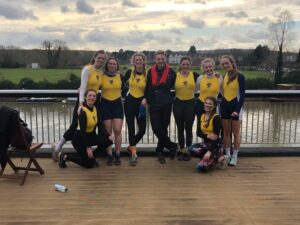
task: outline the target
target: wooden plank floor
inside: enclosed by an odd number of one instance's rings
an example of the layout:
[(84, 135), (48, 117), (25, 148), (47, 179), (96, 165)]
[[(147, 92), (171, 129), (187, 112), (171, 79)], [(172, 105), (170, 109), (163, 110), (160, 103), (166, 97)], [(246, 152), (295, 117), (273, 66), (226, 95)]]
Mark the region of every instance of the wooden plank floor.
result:
[[(237, 167), (224, 170), (215, 170), (205, 174), (197, 173), (194, 167), (196, 159), (189, 162), (167, 161), (166, 165), (161, 165), (152, 157), (141, 157), (138, 166), (132, 167), (128, 166), (129, 158), (124, 157), (121, 166), (106, 167), (104, 158), (98, 159), (101, 167), (87, 170), (70, 163), (66, 169), (61, 169), (50, 159), (38, 159), (46, 173), (42, 176), (34, 172), (30, 173), (24, 186), (20, 186), (16, 180), (0, 179), (0, 224), (7, 224), (112, 224), (131, 224), (202, 225), (220, 225), (224, 224), (237, 225), (295, 225), (300, 224), (300, 157), (267, 157), (241, 158)], [(53, 187), (55, 183), (62, 183), (69, 188), (68, 193), (55, 192)], [(19, 164), (20, 159), (16, 159)]]

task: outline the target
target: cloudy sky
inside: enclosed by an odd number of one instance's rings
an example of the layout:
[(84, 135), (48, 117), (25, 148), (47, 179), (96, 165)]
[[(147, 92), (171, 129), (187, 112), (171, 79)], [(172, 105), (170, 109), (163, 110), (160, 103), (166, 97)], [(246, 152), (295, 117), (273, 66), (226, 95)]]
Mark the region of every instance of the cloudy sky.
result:
[(95, 0), (91, 1), (85, 0), (66, 0), (62, 1), (50, 0), (0, 0), (0, 45), (6, 46), (13, 45), (26, 49), (35, 48), (41, 48), (41, 43), (45, 40), (53, 40), (57, 39), (65, 41), (70, 49), (87, 49), (91, 50), (104, 49), (111, 51), (118, 51), (119, 49), (146, 50), (168, 49), (175, 50), (188, 50), (191, 45), (195, 45), (197, 50), (202, 50), (222, 48), (255, 48), (258, 44), (270, 45), (270, 37), (269, 24), (276, 20), (276, 15), (283, 10), (289, 10), (295, 22), (294, 35), (295, 40), (290, 48), (296, 52), (300, 47), (300, 0), (156, 0)]

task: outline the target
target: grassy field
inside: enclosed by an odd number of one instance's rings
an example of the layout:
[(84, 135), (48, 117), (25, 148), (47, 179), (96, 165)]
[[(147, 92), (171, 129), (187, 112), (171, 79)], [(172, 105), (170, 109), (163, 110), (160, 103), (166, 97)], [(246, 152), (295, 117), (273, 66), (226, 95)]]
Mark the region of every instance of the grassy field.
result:
[[(81, 70), (79, 69), (28, 69), (24, 68), (18, 69), (4, 69), (0, 68), (0, 81), (4, 79), (10, 80), (11, 81), (15, 83), (18, 83), (22, 78), (27, 77), (28, 77), (36, 81), (48, 80), (50, 82), (55, 82), (58, 80), (65, 79), (69, 77), (71, 73), (76, 74), (74, 75), (80, 76)], [(255, 71), (242, 71), (242, 72), (246, 77), (246, 79), (252, 79), (261, 77), (264, 78), (272, 79), (272, 74), (267, 72)], [(222, 74), (224, 74), (224, 71), (218, 71)], [(125, 68), (123, 65), (121, 68)], [(125, 70), (121, 72), (125, 73)], [(198, 72), (199, 74), (199, 71), (195, 71)]]

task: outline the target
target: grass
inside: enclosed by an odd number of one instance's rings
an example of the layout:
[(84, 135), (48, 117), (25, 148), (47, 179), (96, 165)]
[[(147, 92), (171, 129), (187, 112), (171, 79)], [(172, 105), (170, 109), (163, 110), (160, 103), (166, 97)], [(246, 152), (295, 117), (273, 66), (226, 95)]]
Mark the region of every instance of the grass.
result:
[[(59, 80), (68, 78), (70, 75), (72, 73), (78, 76), (80, 76), (81, 70), (79, 69), (29, 69), (25, 68), (17, 69), (4, 69), (0, 68), (0, 81), (4, 79), (6, 79), (12, 81), (12, 82), (17, 84), (22, 78), (27, 77), (31, 78), (32, 79), (37, 82), (38, 81), (47, 80), (50, 82), (55, 82)], [(240, 71), (245, 75), (246, 79), (263, 78), (267, 78), (271, 80), (273, 79), (271, 73), (262, 71)], [(122, 69), (122, 73), (125, 73), (125, 66), (121, 66)], [(224, 71), (220, 71), (218, 72), (225, 75)], [(199, 73), (201, 71), (195, 71)]]

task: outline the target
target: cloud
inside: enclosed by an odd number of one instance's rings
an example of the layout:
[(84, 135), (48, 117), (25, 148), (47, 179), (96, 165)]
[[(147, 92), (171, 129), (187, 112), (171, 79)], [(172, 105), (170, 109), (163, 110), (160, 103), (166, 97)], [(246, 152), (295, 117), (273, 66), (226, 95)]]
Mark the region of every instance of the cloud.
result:
[(62, 13), (66, 13), (70, 11), (68, 7), (69, 6), (63, 5), (61, 7), (61, 11)]
[(206, 24), (204, 20), (195, 20), (189, 17), (183, 17), (182, 20), (183, 23), (189, 27), (193, 28), (197, 28), (199, 29), (204, 28)]
[(179, 35), (183, 35), (183, 34), (180, 30), (176, 28), (172, 28), (170, 31), (170, 33), (178, 34)]
[(44, 26), (40, 27), (37, 27), (36, 30), (42, 32), (50, 33), (55, 32), (64, 32), (66, 29), (62, 27), (52, 26)]
[(77, 0), (76, 6), (77, 12), (87, 14), (93, 14), (95, 11), (95, 9), (89, 4), (84, 0), (79, 0), (78, 2)]
[(230, 17), (239, 19), (240, 18), (244, 18), (248, 17), (248, 14), (247, 13), (243, 11), (240, 11), (236, 13), (230, 12), (225, 14), (226, 17)]
[(271, 20), (267, 17), (263, 17), (259, 18), (260, 17), (256, 17), (254, 18), (250, 18), (249, 21), (255, 23), (269, 23), (270, 21)]
[(263, 30), (258, 30), (250, 29), (249, 31), (248, 29), (247, 36), (250, 38), (257, 40), (266, 40), (268, 37), (268, 32), (267, 32)]
[(137, 4), (130, 0), (123, 0), (122, 3), (123, 6), (134, 7), (138, 7), (138, 4)]
[(34, 14), (32, 10), (27, 10), (23, 8), (23, 7), (19, 5), (15, 5), (8, 3), (4, 3), (0, 2), (0, 16), (4, 16), (7, 19), (18, 20), (27, 19), (36, 20), (38, 19)]

